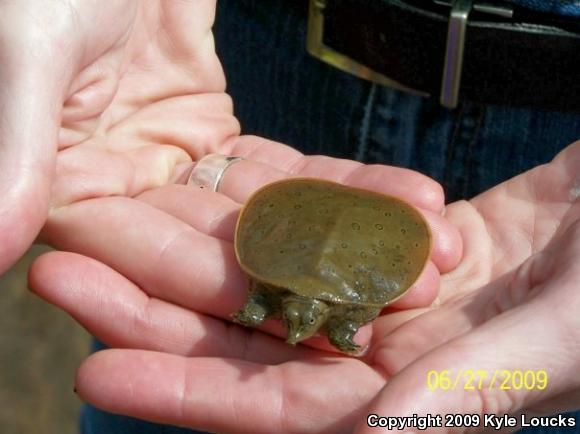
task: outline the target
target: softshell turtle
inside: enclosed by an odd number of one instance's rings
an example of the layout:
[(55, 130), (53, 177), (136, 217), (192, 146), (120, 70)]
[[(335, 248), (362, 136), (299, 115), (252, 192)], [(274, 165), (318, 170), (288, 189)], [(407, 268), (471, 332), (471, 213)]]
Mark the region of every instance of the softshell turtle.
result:
[(356, 353), (361, 349), (352, 340), (359, 327), (373, 320), (385, 306), (403, 295), (420, 275), (429, 258), (431, 246), (431, 234), (427, 223), (419, 212), (410, 205), (396, 198), (323, 180), (299, 178), (274, 182), (255, 192), (247, 202), (238, 219), (235, 237), (235, 249), (238, 262), (250, 279), (249, 297), (244, 307), (233, 315), (235, 321), (254, 328), (268, 318), (282, 318), (287, 328), (287, 343), (294, 344), (319, 332), (326, 334), (333, 345), (343, 352)]

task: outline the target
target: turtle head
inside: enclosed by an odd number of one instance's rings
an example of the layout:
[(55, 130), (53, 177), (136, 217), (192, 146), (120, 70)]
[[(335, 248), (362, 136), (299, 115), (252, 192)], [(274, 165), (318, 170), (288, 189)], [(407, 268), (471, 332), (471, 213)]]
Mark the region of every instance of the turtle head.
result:
[(306, 298), (296, 295), (290, 295), (283, 300), (283, 314), (284, 320), (287, 330), (287, 342), (293, 345), (314, 335), (321, 326), (325, 323), (328, 316), (329, 306), (325, 303), (319, 300)]

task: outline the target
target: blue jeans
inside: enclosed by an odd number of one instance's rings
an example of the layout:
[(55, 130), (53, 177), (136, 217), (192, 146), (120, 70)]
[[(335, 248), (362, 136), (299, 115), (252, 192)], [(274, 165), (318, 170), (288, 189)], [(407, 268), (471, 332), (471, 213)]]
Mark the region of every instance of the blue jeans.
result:
[(543, 12), (548, 12), (553, 14), (577, 17), (580, 17), (580, 1), (576, 0), (509, 0), (507, 1), (528, 8)]
[[(390, 164), (415, 169), (432, 177), (443, 185), (449, 201), (471, 197), (513, 176), (552, 159), (557, 152), (580, 137), (580, 114), (537, 111), (523, 108), (489, 107), (466, 102), (453, 111), (442, 108), (437, 101), (424, 99), (368, 83), (325, 65), (304, 53), (307, 2), (295, 0), (219, 0), (215, 32), (217, 48), (228, 78), (228, 91), (234, 99), (236, 113), (246, 134), (256, 134), (289, 144), (308, 154), (322, 154), (374, 163)], [(193, 432), (170, 427), (150, 424), (129, 418), (113, 416), (86, 405), (83, 413), (82, 434), (168, 434)], [(538, 4), (534, 0), (514, 0)]]

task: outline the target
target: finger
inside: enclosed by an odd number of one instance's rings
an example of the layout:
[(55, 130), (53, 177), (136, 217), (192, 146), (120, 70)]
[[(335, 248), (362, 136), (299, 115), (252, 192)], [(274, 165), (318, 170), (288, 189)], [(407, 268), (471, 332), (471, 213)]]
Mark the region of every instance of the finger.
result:
[(222, 154), (241, 156), (250, 160), (266, 164), (284, 172), (297, 176), (318, 177), (403, 198), (421, 208), (440, 213), (444, 206), (444, 197), (442, 187), (431, 179), (414, 171), (385, 165), (364, 165), (358, 162), (321, 156), (308, 157), (285, 145), (259, 137), (247, 135), (233, 138), (224, 143), (220, 150)]
[(359, 361), (343, 358), (324, 358), (286, 363), (278, 366), (267, 366), (230, 359), (187, 358), (165, 354), (124, 350), (108, 350), (92, 355), (81, 367), (77, 375), (76, 388), (82, 398), (104, 410), (152, 421), (215, 432), (246, 433), (298, 432), (303, 433), (348, 433), (371, 398), (385, 381), (381, 376)]
[[(187, 223), (201, 232), (228, 241), (233, 242), (237, 217), (241, 206), (224, 195), (204, 190), (181, 185), (169, 185), (157, 189), (149, 190), (140, 195), (138, 199), (146, 202)], [(433, 239), (431, 259), (438, 269), (444, 273), (456, 266), (462, 255), (462, 244), (458, 231), (443, 217), (431, 211), (420, 210), (430, 226)]]
[(50, 244), (62, 250), (71, 251), (92, 257), (106, 264), (134, 282), (148, 294), (198, 311), (225, 317), (242, 305), (245, 297), (247, 281), (236, 262), (231, 243), (216, 239), (200, 232), (183, 222), (142, 202), (122, 197), (107, 197), (75, 203), (53, 211), (43, 231), (43, 238)]
[(63, 72), (42, 63), (42, 69), (23, 61), (23, 52), (12, 53), (8, 39), (3, 41), (4, 47), (0, 80), (2, 84), (0, 92), (0, 195), (2, 199), (0, 206), (0, 274), (10, 267), (25, 251), (31, 244), (44, 223), (47, 214), (50, 189), (54, 172), (54, 164), (57, 145), (57, 137), (64, 82)]
[(166, 184), (172, 176), (174, 167), (179, 164), (190, 161), (189, 157), (180, 147), (165, 145), (152, 145), (140, 147), (123, 152), (113, 152), (102, 147), (85, 144), (60, 151), (57, 158), (57, 176), (52, 189), (51, 206), (57, 208), (76, 202), (91, 198), (118, 195), (131, 197), (145, 190)]
[(350, 160), (339, 159), (323, 156), (302, 156), (291, 166), (289, 171), (283, 171), (278, 169), (273, 165), (246, 159), (230, 166), (224, 175), (220, 184), (220, 193), (226, 195), (239, 203), (244, 203), (255, 190), (269, 183), (291, 177), (311, 177), (329, 180), (354, 187), (365, 189), (400, 198), (420, 208), (440, 213), (443, 209), (444, 199), (442, 189), (436, 182), (425, 176), (411, 170), (381, 165), (366, 165)]
[(250, 135), (243, 135), (236, 137), (232, 137), (230, 140), (223, 142), (216, 152), (225, 155), (233, 155), (240, 156), (253, 161), (269, 165), (283, 172), (290, 173), (293, 166), (303, 159), (304, 155), (293, 147), (262, 137)]
[[(238, 266), (232, 244), (209, 236), (193, 229), (188, 225), (142, 202), (122, 197), (110, 197), (75, 203), (53, 212), (43, 232), (45, 241), (63, 250), (73, 251), (96, 259), (110, 266), (134, 282), (150, 296), (164, 300), (192, 310), (230, 320), (232, 314), (243, 306), (247, 297), (248, 280)], [(261, 328), (278, 336), (286, 336), (280, 322), (268, 321)], [(362, 327), (355, 340), (360, 346), (366, 346), (370, 339), (370, 327)], [(303, 343), (323, 349), (336, 351), (325, 339), (313, 338)]]
[(391, 307), (399, 309), (408, 309), (426, 306), (429, 306), (436, 298), (438, 294), (440, 277), (439, 271), (433, 262), (429, 261), (415, 283), (412, 286), (404, 296), (392, 303)]
[[(144, 192), (138, 198), (182, 220), (201, 232), (232, 243), (234, 238), (235, 227), (240, 207), (237, 203), (220, 194), (208, 191), (180, 185), (170, 185), (161, 188)], [(444, 262), (445, 256), (439, 254), (440, 239), (445, 239), (445, 236), (435, 236), (435, 244), (432, 259), (427, 265), (409, 292), (392, 304), (400, 309), (430, 305), (437, 296), (440, 278), (439, 271), (433, 262)], [(440, 216), (430, 213), (432, 219), (436, 221), (441, 231), (446, 230), (448, 226), (439, 224), (439, 221), (445, 221)], [(191, 204), (186, 207), (182, 204)]]
[(51, 252), (40, 257), (34, 262), (29, 272), (29, 287), (40, 297), (66, 311), (100, 341), (111, 347), (141, 349), (164, 352), (188, 356), (197, 356), (237, 358), (264, 364), (277, 364), (293, 359), (324, 354), (302, 346), (292, 347), (282, 341), (264, 333), (248, 329), (188, 310), (181, 307), (147, 295), (133, 283), (115, 271), (93, 259), (73, 253)]
[(148, 190), (137, 196), (137, 199), (165, 212), (186, 223), (202, 233), (230, 242), (234, 241), (235, 228), (241, 205), (224, 195), (204, 189), (193, 188), (187, 185), (171, 184), (158, 188)]

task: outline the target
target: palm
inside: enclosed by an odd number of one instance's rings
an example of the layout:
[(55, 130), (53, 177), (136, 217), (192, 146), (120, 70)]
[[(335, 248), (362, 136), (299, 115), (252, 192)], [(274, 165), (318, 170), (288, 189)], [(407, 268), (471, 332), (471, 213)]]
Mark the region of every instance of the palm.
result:
[[(178, 0), (153, 0), (145, 2), (118, 0), (107, 2), (78, 0), (54, 0), (42, 5), (32, 0), (3, 3), (0, 35), (5, 43), (0, 52), (7, 67), (2, 70), (3, 91), (0, 100), (1, 119), (0, 128), (0, 182), (6, 199), (0, 206), (0, 274), (31, 244), (46, 219), (47, 210), (86, 198), (120, 194), (133, 195), (148, 188), (166, 183), (175, 165), (207, 153), (238, 132), (238, 123), (232, 115), (231, 102), (224, 92), (225, 80), (213, 48), (211, 29), (216, 1), (185, 2)], [(169, 129), (174, 132), (170, 137), (165, 133)]]
[[(59, 142), (60, 151), (57, 162), (57, 183), (53, 190), (52, 205), (58, 207), (87, 198), (122, 194), (130, 196), (167, 182), (175, 165), (217, 150), (229, 137), (238, 133), (239, 127), (232, 113), (231, 101), (224, 92), (225, 80), (214, 50), (211, 29), (215, 2), (205, 1), (194, 4), (170, 0), (138, 3), (135, 8), (120, 4), (120, 10), (108, 10), (104, 13), (121, 13), (124, 19), (102, 17), (104, 23), (113, 23), (113, 30), (106, 26), (108, 45), (103, 47), (102, 27), (86, 26), (92, 51), (87, 55), (91, 60), (75, 76), (64, 104)], [(95, 16), (90, 3), (80, 2), (78, 9), (87, 17)], [(83, 183), (76, 182), (79, 172), (83, 174)]]

